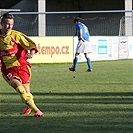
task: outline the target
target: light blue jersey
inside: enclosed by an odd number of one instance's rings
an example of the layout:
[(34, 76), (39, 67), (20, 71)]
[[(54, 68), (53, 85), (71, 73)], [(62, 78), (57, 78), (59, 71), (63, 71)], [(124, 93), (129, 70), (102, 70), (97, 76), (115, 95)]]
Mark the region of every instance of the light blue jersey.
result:
[(76, 23), (76, 30), (78, 34), (78, 39), (80, 39), (80, 35), (79, 30), (82, 29), (82, 38), (87, 41), (89, 42), (89, 38), (90, 34), (88, 29), (86, 25), (82, 23)]

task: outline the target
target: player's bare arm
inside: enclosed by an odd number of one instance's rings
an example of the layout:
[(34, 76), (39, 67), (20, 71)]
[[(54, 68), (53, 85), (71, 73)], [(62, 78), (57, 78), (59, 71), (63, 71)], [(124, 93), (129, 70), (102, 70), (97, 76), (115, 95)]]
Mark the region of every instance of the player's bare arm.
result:
[(82, 37), (82, 29), (79, 30), (80, 35), (80, 39), (84, 42), (85, 41)]

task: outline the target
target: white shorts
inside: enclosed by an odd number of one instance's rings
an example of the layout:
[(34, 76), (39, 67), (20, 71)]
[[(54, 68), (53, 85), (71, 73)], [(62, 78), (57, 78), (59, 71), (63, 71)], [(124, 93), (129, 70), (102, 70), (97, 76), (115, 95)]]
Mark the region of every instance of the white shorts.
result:
[(77, 45), (76, 49), (76, 53), (89, 53), (90, 49), (89, 51), (89, 42), (85, 41), (84, 43), (82, 40), (80, 40)]

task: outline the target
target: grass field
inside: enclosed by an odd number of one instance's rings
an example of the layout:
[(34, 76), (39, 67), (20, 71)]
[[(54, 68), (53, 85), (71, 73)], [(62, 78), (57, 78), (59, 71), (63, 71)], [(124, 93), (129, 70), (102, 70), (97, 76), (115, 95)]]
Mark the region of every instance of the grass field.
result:
[(133, 99), (132, 95), (133, 83), (133, 71), (132, 60), (121, 60), (117, 61), (110, 61), (92, 62), (93, 68), (93, 73), (86, 72), (87, 68), (86, 63), (79, 63), (77, 68), (77, 72), (69, 72), (68, 69), (72, 64), (57, 64), (33, 65), (32, 70), (31, 91), (34, 95), (35, 101), (39, 108), (45, 113), (44, 117), (37, 118), (33, 117), (33, 112), (27, 116), (21, 116), (20, 113), (25, 106), (21, 101), (18, 94), (0, 77), (0, 133), (133, 133)]

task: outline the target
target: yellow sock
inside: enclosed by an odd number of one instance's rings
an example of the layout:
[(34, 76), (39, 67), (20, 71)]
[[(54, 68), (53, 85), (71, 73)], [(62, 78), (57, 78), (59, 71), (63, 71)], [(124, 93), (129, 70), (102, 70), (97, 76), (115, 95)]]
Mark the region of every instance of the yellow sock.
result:
[(35, 104), (33, 99), (33, 95), (30, 93), (26, 93), (25, 88), (22, 86), (18, 86), (16, 89), (16, 90), (20, 95), (22, 99), (23, 102), (25, 103), (31, 108), (35, 111), (39, 110)]
[(31, 105), (30, 107), (28, 104), (28, 106), (36, 111), (39, 110), (35, 104), (34, 101), (33, 97), (34, 98), (32, 94), (31, 93), (27, 93), (28, 96), (30, 96), (30, 101), (28, 101)]
[(27, 93), (31, 98), (32, 99), (33, 99), (33, 95), (31, 93)]

